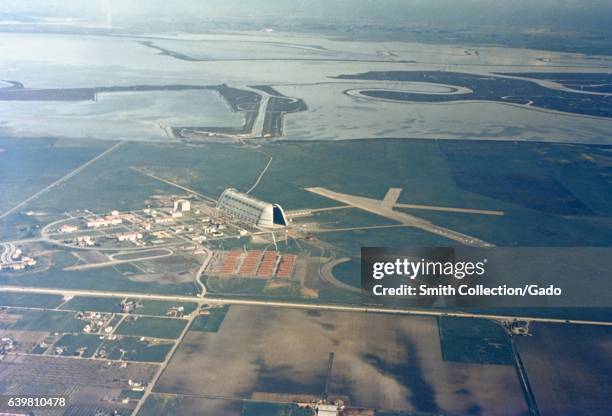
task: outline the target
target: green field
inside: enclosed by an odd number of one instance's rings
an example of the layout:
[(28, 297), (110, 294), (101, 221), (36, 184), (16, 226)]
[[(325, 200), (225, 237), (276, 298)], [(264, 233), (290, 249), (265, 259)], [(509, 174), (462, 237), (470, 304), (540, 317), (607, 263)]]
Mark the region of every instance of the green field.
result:
[(210, 332), (217, 332), (221, 326), (222, 323), (230, 307), (226, 305), (222, 307), (209, 309), (209, 315), (202, 315), (197, 317), (193, 322), (189, 330), (195, 331)]
[(39, 272), (27, 273), (19, 276), (6, 273), (0, 274), (0, 284), (23, 286), (61, 288), (71, 288), (101, 290), (116, 290), (129, 292), (191, 295), (196, 292), (193, 283), (172, 284), (140, 282), (131, 280), (114, 268), (110, 267), (89, 270), (69, 271), (63, 271), (64, 267), (74, 265), (75, 257), (67, 251), (57, 251), (52, 256), (53, 266), (47, 270)]
[(260, 416), (264, 415), (269, 416), (314, 416), (315, 414), (314, 410), (307, 408), (300, 408), (294, 404), (263, 402), (245, 402), (241, 416)]
[(61, 355), (68, 356), (79, 355), (77, 350), (81, 348), (86, 348), (81, 357), (91, 357), (102, 342), (99, 336), (94, 334), (80, 334), (76, 335), (72, 334), (65, 334), (55, 343), (51, 349), (53, 354), (56, 347), (60, 347), (64, 350)]
[(444, 360), (458, 362), (488, 364), (512, 365), (514, 361), (509, 337), (502, 326), (495, 322), (483, 319), (440, 317), (438, 321), (442, 354)]
[(43, 294), (11, 293), (3, 292), (0, 295), (0, 306), (26, 307), (47, 308), (55, 308), (62, 303), (62, 296), (59, 295)]
[(138, 413), (139, 416), (164, 416), (178, 414), (181, 407), (182, 398), (180, 397), (156, 395), (150, 395), (146, 400), (143, 406)]
[(21, 316), (17, 321), (11, 324), (4, 323), (0, 323), (0, 329), (5, 329), (29, 331), (61, 332), (81, 332), (86, 323), (75, 318), (73, 312), (50, 311), (28, 310), (14, 310), (10, 312)]
[(205, 282), (206, 286), (210, 290), (212, 294), (217, 294), (221, 295), (225, 294), (242, 295), (262, 295), (266, 284), (266, 280), (253, 278), (244, 279), (238, 278), (228, 278), (208, 277)]
[[(170, 395), (155, 393), (151, 393), (147, 398), (143, 406), (137, 416), (199, 415), (242, 416), (243, 405), (240, 400), (213, 398), (192, 397), (179, 395)], [(266, 413), (259, 416), (268, 416)]]
[(434, 413), (414, 411), (415, 412), (409, 411), (394, 411), (384, 410), (380, 410), (375, 412), (374, 416), (440, 416), (440, 414), (438, 413)]
[(165, 316), (169, 308), (174, 307), (184, 307), (184, 314), (187, 315), (194, 311), (197, 307), (197, 304), (192, 302), (173, 302), (150, 300), (145, 300), (129, 299), (127, 300), (137, 301), (140, 306), (131, 312), (132, 314), (160, 316)]
[(93, 297), (77, 296), (62, 305), (60, 309), (80, 311), (88, 311), (112, 313), (121, 311), (120, 300), (119, 298), (100, 297)]
[(114, 340), (103, 340), (98, 349), (97, 355), (101, 357), (101, 351), (105, 351), (105, 357), (109, 359), (135, 361), (162, 362), (172, 347), (171, 343), (165, 342), (152, 344), (148, 341), (142, 341), (138, 338), (134, 337), (121, 337)]
[[(113, 144), (108, 142), (72, 140), (67, 147), (67, 142), (57, 139), (48, 138), (40, 139), (19, 139), (0, 137), (0, 187), (2, 194), (0, 201), (0, 213), (3, 213), (35, 194), (105, 150)], [(35, 216), (22, 215), (22, 211), (30, 209), (29, 205), (15, 211), (4, 218), (0, 219), (0, 240), (5, 240), (32, 237), (37, 235), (39, 228), (48, 219)], [(54, 207), (49, 207), (52, 212), (57, 212), (61, 205)], [(66, 185), (60, 185), (56, 189), (62, 188)]]
[(121, 391), (120, 398), (128, 398), (138, 400), (144, 395), (144, 392), (135, 391), (126, 389), (125, 389)]
[(135, 316), (124, 319), (116, 331), (118, 335), (141, 336), (154, 338), (177, 339), (187, 323), (187, 321), (182, 319), (176, 319), (144, 316), (140, 317)]

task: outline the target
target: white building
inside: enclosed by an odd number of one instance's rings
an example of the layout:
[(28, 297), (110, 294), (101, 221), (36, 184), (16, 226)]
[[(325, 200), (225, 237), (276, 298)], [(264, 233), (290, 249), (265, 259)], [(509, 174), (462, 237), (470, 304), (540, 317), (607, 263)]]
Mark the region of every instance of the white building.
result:
[(57, 230), (61, 233), (72, 233), (78, 231), (78, 227), (74, 225), (64, 224)]
[(319, 404), (317, 407), (317, 416), (337, 416), (338, 414), (339, 409), (337, 405), (333, 404)]
[(118, 241), (129, 241), (133, 242), (138, 240), (142, 238), (143, 236), (141, 233), (137, 232), (127, 232), (125, 233), (120, 233), (116, 235)]
[(109, 215), (111, 216), (100, 217), (96, 217), (92, 219), (88, 219), (86, 224), (88, 228), (110, 227), (109, 226), (122, 224), (123, 220), (119, 217), (115, 215)]
[(74, 241), (78, 244), (76, 245), (85, 246), (91, 246), (95, 245), (95, 240), (92, 236), (86, 235), (82, 236), (76, 236), (76, 237)]
[(178, 211), (187, 212), (191, 210), (190, 200), (180, 199), (179, 199), (174, 201), (174, 206), (173, 211)]
[(245, 222), (255, 225), (259, 227), (270, 228), (277, 226), (287, 226), (287, 220), (283, 210), (280, 205), (262, 201), (247, 194), (238, 191), (232, 188), (228, 188), (222, 194), (217, 203), (217, 208), (233, 217)]

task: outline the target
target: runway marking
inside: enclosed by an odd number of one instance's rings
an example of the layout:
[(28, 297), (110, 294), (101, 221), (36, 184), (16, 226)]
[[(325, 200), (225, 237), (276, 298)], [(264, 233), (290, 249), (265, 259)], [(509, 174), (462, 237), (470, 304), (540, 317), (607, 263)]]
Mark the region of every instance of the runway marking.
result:
[[(485, 241), (432, 223), (426, 220), (420, 218), (400, 211), (396, 211), (391, 207), (383, 203), (384, 200), (352, 195), (333, 191), (320, 187), (312, 187), (305, 190), (316, 194), (354, 207), (374, 214), (379, 215), (409, 226), (437, 235), (441, 236), (468, 246), (481, 247), (487, 248), (495, 246)], [(388, 202), (394, 199), (396, 195), (399, 196), (397, 188), (392, 188)]]
[(502, 211), (489, 210), (462, 208), (448, 207), (427, 205), (409, 204), (397, 204), (397, 203), (393, 206), (396, 208), (403, 208), (425, 210), (448, 212), (469, 213), (473, 214), (486, 215), (499, 216), (503, 216), (506, 214)]
[(399, 188), (390, 188), (387, 193), (383, 199), (381, 203), (382, 206), (389, 209), (393, 209), (394, 205), (396, 205), (398, 199), (403, 189)]

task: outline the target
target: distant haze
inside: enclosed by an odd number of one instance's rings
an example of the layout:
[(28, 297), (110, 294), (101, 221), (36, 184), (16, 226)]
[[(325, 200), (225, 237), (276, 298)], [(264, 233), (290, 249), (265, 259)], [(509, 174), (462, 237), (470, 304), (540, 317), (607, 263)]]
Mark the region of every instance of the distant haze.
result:
[(327, 22), (336, 21), (341, 24), (365, 20), (397, 25), (403, 22), (412, 24), (445, 25), (467, 27), (472, 26), (497, 26), (509, 28), (543, 28), (567, 31), (610, 31), (612, 19), (612, 1), (605, 0), (367, 0), (133, 0), (1, 0), (0, 5), (0, 20), (20, 17), (65, 18), (106, 25), (117, 24), (127, 27), (134, 24), (141, 25), (146, 21), (153, 22), (157, 20), (170, 21), (180, 30), (182, 19), (233, 19), (256, 20), (323, 19)]

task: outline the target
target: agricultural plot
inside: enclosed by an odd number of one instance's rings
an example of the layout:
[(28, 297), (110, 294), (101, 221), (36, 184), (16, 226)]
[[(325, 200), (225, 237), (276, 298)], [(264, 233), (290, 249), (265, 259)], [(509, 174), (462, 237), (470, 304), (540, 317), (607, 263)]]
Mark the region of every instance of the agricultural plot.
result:
[(115, 333), (122, 335), (148, 337), (152, 338), (173, 339), (178, 338), (181, 332), (187, 323), (187, 320), (156, 317), (152, 317), (144, 316), (140, 317), (136, 316), (130, 316), (122, 321)]

